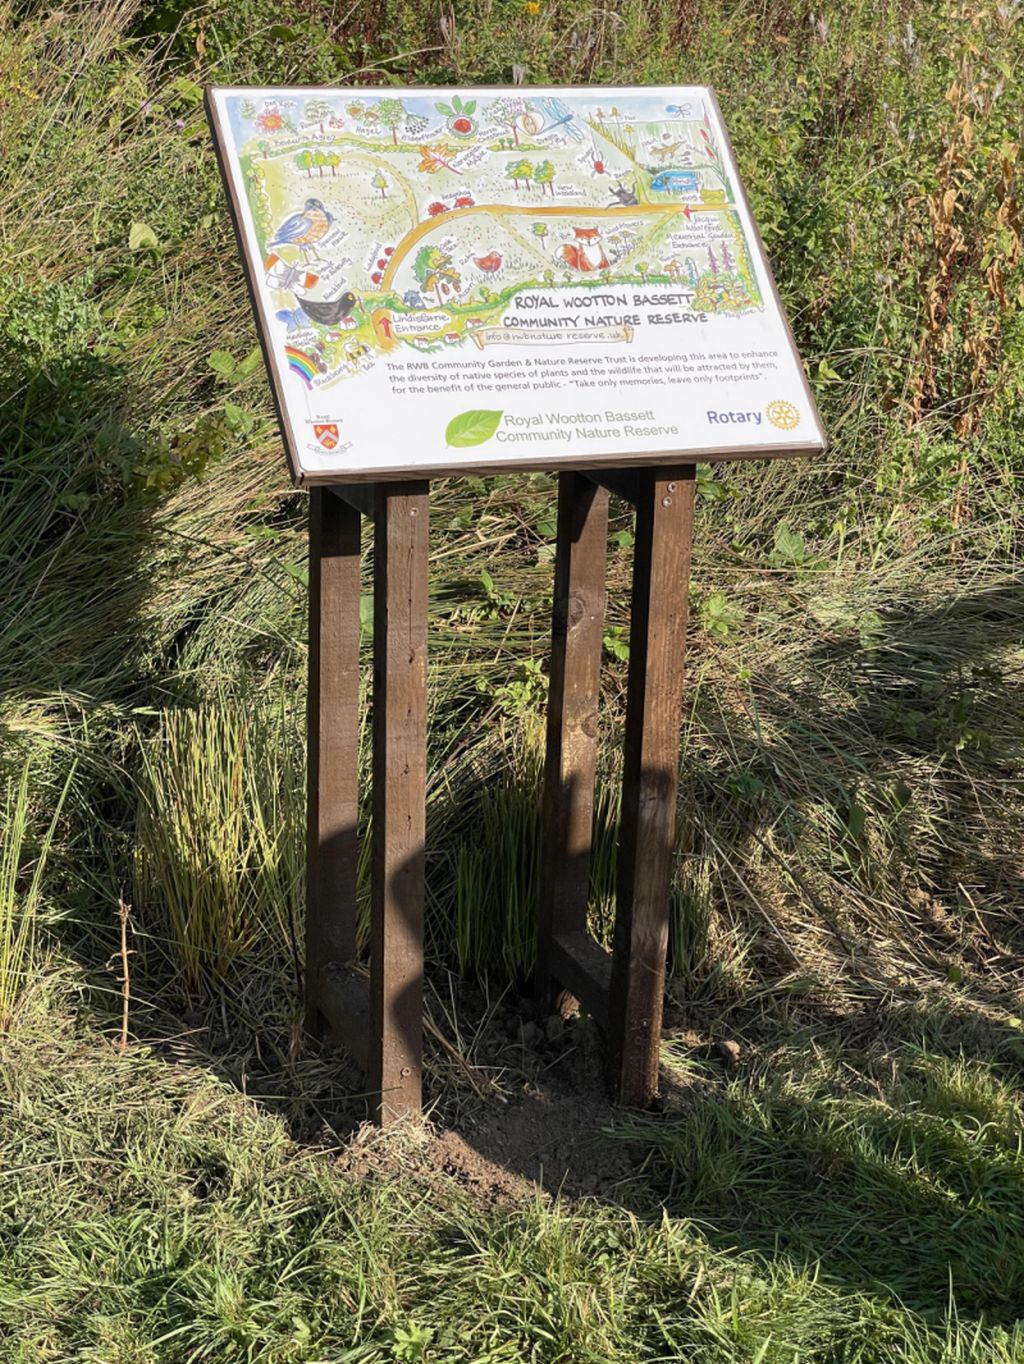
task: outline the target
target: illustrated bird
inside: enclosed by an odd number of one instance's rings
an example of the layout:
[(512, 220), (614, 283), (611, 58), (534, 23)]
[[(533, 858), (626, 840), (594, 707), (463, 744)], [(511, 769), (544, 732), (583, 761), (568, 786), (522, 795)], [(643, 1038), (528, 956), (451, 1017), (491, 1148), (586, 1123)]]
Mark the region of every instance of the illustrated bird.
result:
[(301, 308), (312, 320), (325, 326), (335, 326), (350, 315), (357, 302), (356, 296), (351, 291), (346, 291), (334, 300), (314, 300), (306, 298), (301, 299)]
[(479, 258), (475, 258), (475, 263), (480, 270), (489, 273), (495, 273), (501, 268), (502, 262), (502, 256), (497, 252), (492, 250), (488, 255)]
[(308, 198), (302, 211), (292, 214), (280, 225), (275, 236), (270, 242), (270, 246), (287, 245), (296, 245), (307, 259), (311, 253), (310, 248), (324, 236), (334, 220), (333, 216), (318, 198)]

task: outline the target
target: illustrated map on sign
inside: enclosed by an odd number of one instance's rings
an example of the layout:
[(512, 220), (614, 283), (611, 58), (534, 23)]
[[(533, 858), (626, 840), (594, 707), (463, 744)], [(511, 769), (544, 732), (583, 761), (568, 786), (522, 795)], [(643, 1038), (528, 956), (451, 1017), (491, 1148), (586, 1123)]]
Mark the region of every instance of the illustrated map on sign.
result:
[(243, 250), (293, 474), (302, 481), (326, 482), (492, 469), (579, 467), (808, 452), (824, 447), (821, 428), (742, 190), (714, 97), (705, 87), (547, 90), (213, 89), (207, 103)]

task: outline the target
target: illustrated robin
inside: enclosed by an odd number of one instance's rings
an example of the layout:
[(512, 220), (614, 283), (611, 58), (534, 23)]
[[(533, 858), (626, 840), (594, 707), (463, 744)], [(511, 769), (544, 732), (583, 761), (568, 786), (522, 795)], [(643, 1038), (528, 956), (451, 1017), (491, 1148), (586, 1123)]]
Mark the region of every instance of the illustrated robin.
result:
[(279, 227), (275, 236), (270, 242), (270, 246), (289, 245), (297, 246), (307, 259), (312, 254), (310, 248), (324, 237), (333, 221), (333, 216), (318, 198), (308, 198), (303, 210), (289, 216)]

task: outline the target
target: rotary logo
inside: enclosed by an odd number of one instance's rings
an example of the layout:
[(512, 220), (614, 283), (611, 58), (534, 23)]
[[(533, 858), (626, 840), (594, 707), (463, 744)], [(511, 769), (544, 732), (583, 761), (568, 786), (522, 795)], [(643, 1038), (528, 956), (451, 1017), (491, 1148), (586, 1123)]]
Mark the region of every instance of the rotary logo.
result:
[(766, 415), (770, 423), (778, 429), (786, 431), (795, 429), (800, 421), (800, 414), (797, 408), (790, 402), (783, 400), (773, 400), (766, 406)]

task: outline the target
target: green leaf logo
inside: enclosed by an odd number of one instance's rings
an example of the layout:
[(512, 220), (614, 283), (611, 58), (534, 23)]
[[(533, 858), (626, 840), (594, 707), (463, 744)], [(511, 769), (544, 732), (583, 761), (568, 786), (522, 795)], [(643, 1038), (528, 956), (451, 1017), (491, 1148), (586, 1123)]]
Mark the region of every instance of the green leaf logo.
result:
[(453, 418), (447, 426), (445, 436), (448, 447), (470, 447), (484, 443), (493, 436), (499, 425), (503, 414), (501, 410), (470, 410)]

